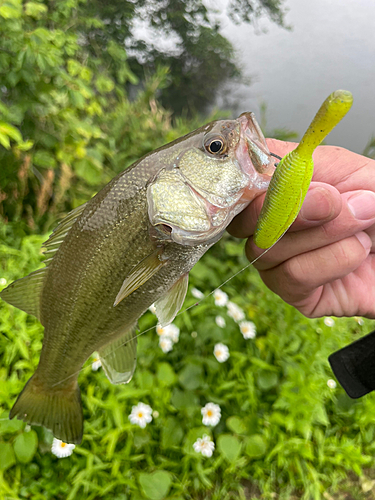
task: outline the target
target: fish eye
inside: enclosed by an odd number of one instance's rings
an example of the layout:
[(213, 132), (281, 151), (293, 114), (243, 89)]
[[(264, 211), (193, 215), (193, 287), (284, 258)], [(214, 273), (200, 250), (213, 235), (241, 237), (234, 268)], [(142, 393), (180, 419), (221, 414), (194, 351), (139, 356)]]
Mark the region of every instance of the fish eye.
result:
[(214, 155), (218, 155), (224, 152), (226, 148), (225, 145), (223, 138), (219, 137), (213, 137), (215, 138), (210, 137), (212, 138), (207, 139), (204, 144), (205, 149), (210, 153)]

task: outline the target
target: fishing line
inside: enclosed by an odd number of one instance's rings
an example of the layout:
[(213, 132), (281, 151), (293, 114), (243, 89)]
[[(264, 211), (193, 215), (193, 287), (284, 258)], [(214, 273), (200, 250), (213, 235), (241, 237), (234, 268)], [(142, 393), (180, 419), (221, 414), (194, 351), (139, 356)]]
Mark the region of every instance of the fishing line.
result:
[[(257, 257), (233, 275), (226, 280), (216, 288), (197, 302), (186, 308), (180, 311), (176, 316), (176, 317), (188, 311), (194, 307), (200, 306), (200, 304), (234, 278), (240, 274), (248, 268), (255, 263), (274, 247), (280, 240), (284, 236), (287, 231), (287, 228), (282, 234), (276, 241), (272, 246), (265, 250)], [(127, 344), (133, 340), (150, 331), (156, 329), (157, 325), (155, 325), (139, 333), (128, 339), (122, 344), (118, 346), (112, 351), (107, 354), (107, 356), (117, 351), (121, 347)], [(91, 368), (91, 364), (86, 366), (75, 372), (69, 376), (57, 382), (50, 387), (52, 388), (63, 383), (73, 377), (77, 375), (86, 369)]]

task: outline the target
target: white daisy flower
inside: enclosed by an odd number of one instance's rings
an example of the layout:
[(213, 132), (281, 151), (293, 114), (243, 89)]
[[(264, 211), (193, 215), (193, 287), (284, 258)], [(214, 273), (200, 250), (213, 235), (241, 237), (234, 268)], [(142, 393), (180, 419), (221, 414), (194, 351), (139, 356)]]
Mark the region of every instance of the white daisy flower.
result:
[(221, 343), (219, 343), (214, 346), (214, 355), (217, 360), (217, 361), (221, 363), (226, 361), (229, 357), (230, 356), (228, 347)]
[(191, 291), (192, 294), (195, 298), (200, 299), (204, 298), (204, 296), (203, 292), (196, 288), (192, 288)]
[(218, 289), (214, 291), (213, 295), (215, 300), (215, 304), (218, 306), (225, 306), (228, 302), (228, 295), (220, 289)]
[(211, 457), (215, 448), (215, 444), (214, 443), (210, 438), (209, 436), (205, 435), (204, 434), (202, 438), (198, 438), (196, 442), (193, 445), (194, 450), (198, 453), (200, 453), (204, 456), (209, 457)]
[(328, 317), (327, 316), (324, 320), (324, 324), (327, 326), (332, 327), (335, 323), (335, 322), (332, 318)]
[(227, 307), (228, 311), (227, 312), (229, 316), (233, 318), (236, 322), (239, 322), (245, 319), (245, 314), (243, 310), (236, 304), (232, 302), (227, 302)]
[(51, 450), (53, 454), (59, 458), (63, 458), (72, 455), (73, 451), (75, 447), (75, 444), (69, 444), (62, 441), (56, 438), (54, 438), (52, 444)]
[(172, 343), (177, 343), (179, 340), (180, 330), (176, 325), (172, 323), (173, 324), (168, 325), (167, 330), (168, 333), (167, 334), (171, 339), (174, 342)]
[(154, 304), (153, 304), (148, 308), (151, 313), (156, 314), (156, 308)]
[(91, 367), (93, 371), (97, 371), (102, 365), (101, 361), (98, 356), (97, 354), (93, 359)]
[(159, 412), (156, 410), (154, 410), (152, 414), (154, 418), (158, 418), (159, 416)]
[(336, 382), (334, 381), (336, 380), (330, 379), (327, 382), (327, 386), (331, 389), (335, 389), (337, 386)]
[(211, 426), (216, 426), (219, 422), (221, 418), (221, 410), (219, 405), (212, 403), (208, 403), (201, 409), (201, 413), (203, 417), (202, 421), (204, 425)]
[(255, 338), (256, 334), (256, 326), (253, 322), (249, 321), (243, 321), (238, 325), (240, 326), (240, 330), (245, 340), (246, 339), (251, 339)]
[(172, 323), (168, 325), (164, 327), (163, 327), (159, 324), (157, 325), (156, 329), (157, 335), (162, 336), (169, 337), (174, 343), (178, 342), (179, 338), (180, 330), (175, 324)]
[(0, 286), (5, 286), (7, 284), (7, 280), (5, 278), (1, 278), (0, 281)]
[(132, 407), (132, 411), (128, 418), (132, 424), (135, 424), (142, 428), (145, 428), (147, 424), (152, 421), (152, 408), (148, 405), (141, 402), (137, 405)]
[(163, 335), (159, 337), (159, 345), (163, 352), (165, 353), (170, 352), (173, 348), (173, 342), (171, 338), (165, 335)]
[(221, 316), (220, 317), (219, 315), (215, 317), (215, 321), (217, 325), (221, 328), (224, 328), (226, 325), (225, 319)]

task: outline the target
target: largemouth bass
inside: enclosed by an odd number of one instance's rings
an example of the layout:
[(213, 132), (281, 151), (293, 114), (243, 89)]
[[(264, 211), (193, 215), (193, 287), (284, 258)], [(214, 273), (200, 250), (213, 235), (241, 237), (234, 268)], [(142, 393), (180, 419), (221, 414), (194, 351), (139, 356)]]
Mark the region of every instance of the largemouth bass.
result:
[(3, 300), (37, 317), (44, 327), (44, 340), (38, 367), (19, 396), (10, 413), (10, 418), (17, 417), (30, 424), (43, 425), (52, 431), (54, 436), (68, 443), (80, 443), (83, 435), (83, 419), (77, 374), (85, 361), (94, 351), (98, 351), (107, 377), (114, 384), (129, 382), (135, 369), (137, 340), (135, 333), (138, 319), (154, 302), (159, 323), (164, 326), (172, 322), (183, 303), (187, 289), (189, 271), (202, 256), (221, 236), (232, 219), (258, 195), (266, 190), (275, 168), (275, 160), (270, 153), (253, 113), (245, 113), (235, 120), (215, 121), (145, 156), (116, 177), (89, 201), (69, 214), (58, 226), (45, 245), (47, 258), (45, 267), (9, 285), (0, 295)]

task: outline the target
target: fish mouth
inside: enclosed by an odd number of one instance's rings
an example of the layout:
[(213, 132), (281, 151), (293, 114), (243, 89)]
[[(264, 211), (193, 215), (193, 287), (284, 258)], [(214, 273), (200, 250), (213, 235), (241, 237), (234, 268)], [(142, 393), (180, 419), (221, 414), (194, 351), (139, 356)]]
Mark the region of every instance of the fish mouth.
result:
[(253, 112), (244, 112), (238, 119), (240, 126), (241, 135), (240, 144), (241, 148), (247, 150), (247, 154), (254, 170), (259, 174), (263, 174), (271, 177), (275, 169), (275, 164), (277, 161), (271, 154), (268, 148), (265, 138)]

